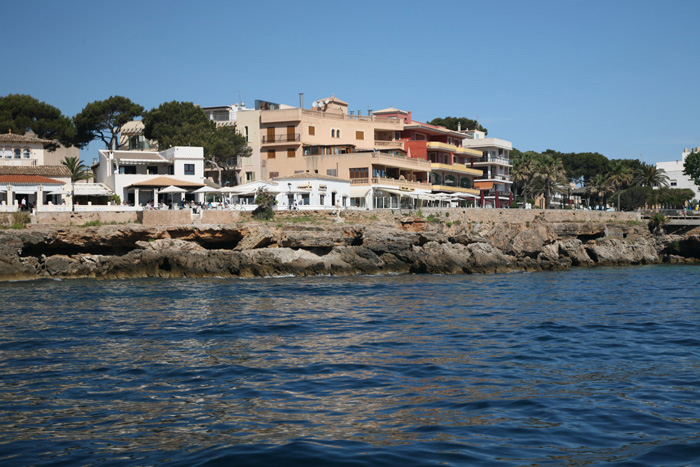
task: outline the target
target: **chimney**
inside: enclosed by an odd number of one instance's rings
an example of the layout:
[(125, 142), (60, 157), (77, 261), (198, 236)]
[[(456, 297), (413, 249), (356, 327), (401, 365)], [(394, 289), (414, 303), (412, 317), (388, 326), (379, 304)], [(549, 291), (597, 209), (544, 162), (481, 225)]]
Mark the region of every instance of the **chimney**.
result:
[(304, 108), (303, 101), (303, 94), (305, 93), (299, 93), (300, 108), (302, 109)]
[(461, 121), (458, 121), (458, 127), (457, 131), (460, 132), (461, 132)]

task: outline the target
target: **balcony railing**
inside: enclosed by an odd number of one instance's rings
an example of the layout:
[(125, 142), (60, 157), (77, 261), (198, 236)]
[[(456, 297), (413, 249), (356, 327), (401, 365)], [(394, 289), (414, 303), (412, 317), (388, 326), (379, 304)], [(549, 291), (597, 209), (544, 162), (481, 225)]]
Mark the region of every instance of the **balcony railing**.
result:
[(268, 143), (287, 142), (295, 142), (300, 141), (300, 136), (299, 132), (294, 134), (285, 134), (270, 136), (266, 135), (262, 137), (262, 144)]
[(479, 160), (475, 160), (475, 163), (482, 163), (489, 162), (502, 164), (507, 165), (511, 165), (513, 162), (509, 159), (501, 157), (486, 156), (482, 156)]
[(37, 166), (37, 159), (0, 159), (0, 165), (9, 166)]
[(402, 155), (379, 152), (372, 153), (372, 158), (377, 159), (391, 161), (402, 161), (406, 162), (420, 166), (424, 166), (426, 170), (430, 169), (431, 165), (430, 161), (422, 159), (412, 158)]
[(327, 112), (304, 109), (302, 109), (302, 114), (304, 115), (330, 119), (375, 122), (388, 123), (398, 125), (403, 124), (403, 120), (393, 117), (383, 117), (371, 115), (346, 115), (338, 113)]
[(430, 183), (418, 182), (387, 178), (377, 177), (373, 177), (371, 178), (358, 178), (350, 180), (352, 185), (385, 185), (403, 188), (407, 188), (431, 190), (432, 186)]
[(375, 140), (375, 144), (374, 142), (375, 147), (379, 148), (398, 149), (403, 149), (404, 145), (403, 141), (389, 141)]

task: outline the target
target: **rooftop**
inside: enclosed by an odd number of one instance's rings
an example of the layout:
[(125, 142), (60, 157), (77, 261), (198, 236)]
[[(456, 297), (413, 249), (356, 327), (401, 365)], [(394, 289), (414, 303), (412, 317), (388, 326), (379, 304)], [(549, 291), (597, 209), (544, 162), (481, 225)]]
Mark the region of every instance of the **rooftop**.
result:
[(0, 166), (0, 175), (32, 175), (54, 177), (71, 177), (71, 172), (67, 167), (62, 165), (58, 166), (51, 166), (47, 165), (41, 166)]

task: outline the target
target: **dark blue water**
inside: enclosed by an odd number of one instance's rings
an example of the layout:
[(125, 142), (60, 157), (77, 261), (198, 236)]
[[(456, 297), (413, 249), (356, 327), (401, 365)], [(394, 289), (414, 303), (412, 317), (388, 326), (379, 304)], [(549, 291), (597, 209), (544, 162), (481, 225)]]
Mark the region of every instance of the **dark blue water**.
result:
[(39, 281), (0, 284), (0, 465), (70, 465), (495, 465), (700, 465), (700, 268), (688, 265), (481, 276), (417, 276), (232, 280)]

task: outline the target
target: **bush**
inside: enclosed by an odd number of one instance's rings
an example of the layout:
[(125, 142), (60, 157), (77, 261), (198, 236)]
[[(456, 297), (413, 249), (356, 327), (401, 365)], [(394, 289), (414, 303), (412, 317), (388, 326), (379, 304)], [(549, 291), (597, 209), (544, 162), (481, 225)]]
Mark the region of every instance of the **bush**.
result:
[(16, 212), (12, 214), (12, 221), (10, 225), (10, 229), (23, 229), (31, 222), (31, 218), (28, 212), (24, 212), (20, 211), (21, 212)]
[(274, 214), (273, 207), (276, 203), (273, 195), (269, 193), (259, 190), (256, 196), (255, 200), (256, 208), (252, 213), (253, 218), (257, 220), (271, 220), (274, 218)]

